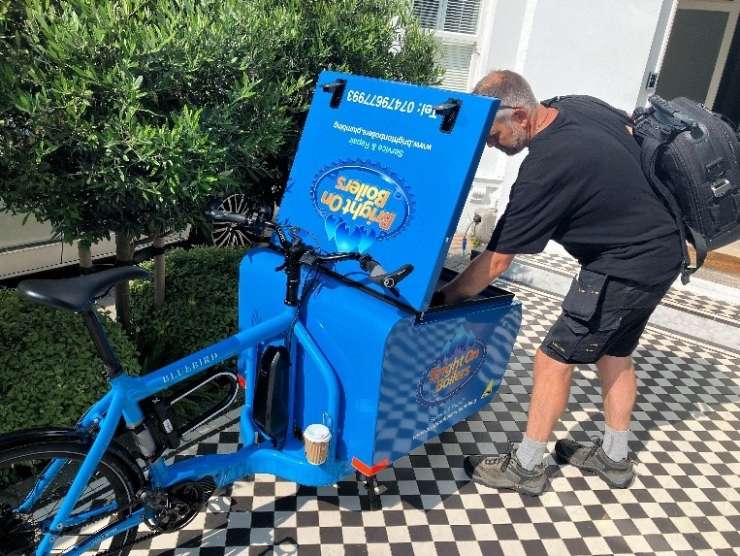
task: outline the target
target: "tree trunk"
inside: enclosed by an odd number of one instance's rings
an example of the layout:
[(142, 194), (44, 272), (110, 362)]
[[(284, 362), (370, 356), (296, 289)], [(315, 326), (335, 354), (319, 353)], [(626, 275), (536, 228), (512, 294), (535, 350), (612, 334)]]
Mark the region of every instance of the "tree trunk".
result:
[[(116, 284), (115, 299), (116, 311), (117, 319), (128, 332), (132, 332), (129, 286), (128, 281), (123, 281)], [(117, 262), (125, 264), (131, 264), (133, 257), (133, 242), (126, 234), (116, 233), (116, 256)]]
[(89, 242), (83, 241), (78, 242), (78, 248), (79, 266), (83, 275), (91, 271), (93, 265), (91, 253), (91, 246)]
[[(154, 257), (154, 305), (155, 309), (159, 309), (164, 304), (165, 296), (165, 257), (163, 253)], [(153, 238), (153, 247), (158, 248), (164, 247), (164, 239), (159, 235), (155, 235)]]

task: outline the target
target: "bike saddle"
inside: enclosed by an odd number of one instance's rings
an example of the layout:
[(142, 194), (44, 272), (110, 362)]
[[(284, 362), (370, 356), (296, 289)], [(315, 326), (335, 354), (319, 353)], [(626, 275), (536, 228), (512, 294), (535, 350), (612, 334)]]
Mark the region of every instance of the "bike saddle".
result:
[(91, 274), (77, 277), (60, 279), (35, 279), (22, 281), (17, 287), (18, 291), (29, 300), (56, 308), (80, 312), (88, 310), (94, 301), (117, 283), (124, 280), (148, 277), (149, 273), (136, 266), (114, 268)]

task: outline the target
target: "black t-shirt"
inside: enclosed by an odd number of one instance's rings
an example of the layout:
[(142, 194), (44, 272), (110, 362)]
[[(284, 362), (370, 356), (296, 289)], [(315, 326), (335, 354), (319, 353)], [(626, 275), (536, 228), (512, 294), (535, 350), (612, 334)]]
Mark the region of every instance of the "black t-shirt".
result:
[(653, 191), (641, 169), (639, 146), (627, 130), (621, 117), (607, 108), (591, 102), (565, 98), (557, 103), (558, 114), (552, 123), (533, 138), (512, 189), (509, 202), (492, 235), (487, 250), (508, 254), (540, 253), (550, 239), (557, 241), (587, 269), (621, 279), (654, 286), (676, 276), (682, 259), (681, 245), (676, 225), (669, 211)]

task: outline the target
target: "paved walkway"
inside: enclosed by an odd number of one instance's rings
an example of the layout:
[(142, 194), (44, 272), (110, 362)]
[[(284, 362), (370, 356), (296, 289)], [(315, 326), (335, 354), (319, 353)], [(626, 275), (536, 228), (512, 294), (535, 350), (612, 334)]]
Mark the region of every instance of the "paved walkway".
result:
[[(212, 499), (207, 509), (182, 531), (142, 542), (130, 553), (134, 556), (162, 554), (212, 555), (233, 554), (342, 554), (541, 555), (600, 554), (737, 555), (740, 548), (740, 351), (679, 335), (665, 327), (650, 324), (635, 355), (639, 384), (631, 447), (639, 459), (637, 480), (629, 490), (610, 490), (602, 480), (571, 467), (553, 465), (550, 490), (537, 499), (470, 484), (463, 470), (463, 454), (502, 452), (510, 440), (518, 441), (525, 426), (534, 350), (559, 311), (560, 295), (520, 283), (506, 282), (524, 306), (523, 323), (501, 391), (490, 406), (400, 460), (379, 475), (385, 487), (382, 511), (368, 511), (366, 496), (357, 490), (352, 476), (332, 487), (314, 489), (258, 474), (253, 481), (239, 482), (222, 495)], [(569, 406), (554, 436), (586, 440), (603, 429), (598, 383), (592, 366), (581, 366), (575, 376)], [(239, 446), (236, 422), (229, 429), (185, 450), (181, 455), (232, 452)], [(706, 307), (672, 295), (666, 307), (700, 319)], [(733, 327), (738, 315), (733, 307), (713, 307), (709, 312), (724, 326)]]
[[(723, 347), (740, 352), (740, 290), (696, 277), (686, 287), (677, 280), (651, 319), (652, 324), (688, 338)], [(575, 260), (569, 256), (551, 253), (542, 253), (535, 255), (518, 255), (505, 275), (507, 279), (538, 290), (562, 296), (567, 292), (573, 276), (578, 272), (579, 266)], [(460, 270), (468, 264), (466, 256), (458, 255), (448, 259), (448, 266)]]

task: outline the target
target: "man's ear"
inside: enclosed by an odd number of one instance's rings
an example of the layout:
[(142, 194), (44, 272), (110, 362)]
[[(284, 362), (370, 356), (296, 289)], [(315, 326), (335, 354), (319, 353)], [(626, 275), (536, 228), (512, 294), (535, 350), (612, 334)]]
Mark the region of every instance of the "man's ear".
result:
[(516, 108), (512, 113), (511, 117), (511, 121), (522, 127), (526, 127), (527, 123), (529, 119), (529, 113), (525, 110), (521, 108)]

